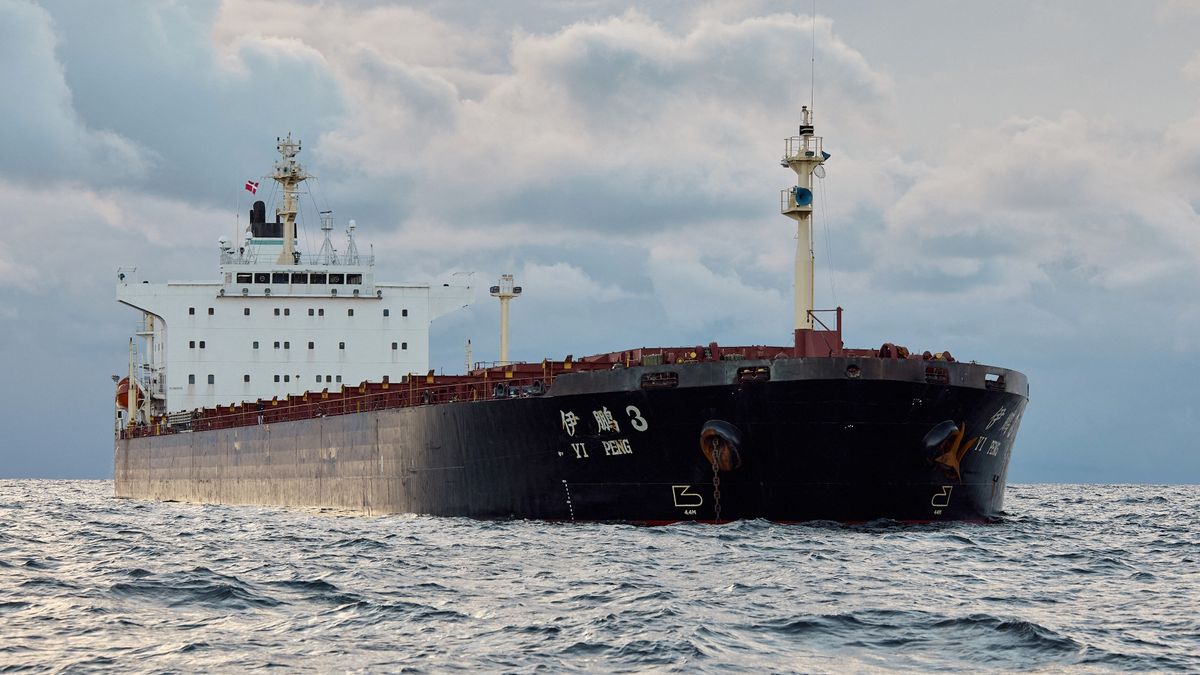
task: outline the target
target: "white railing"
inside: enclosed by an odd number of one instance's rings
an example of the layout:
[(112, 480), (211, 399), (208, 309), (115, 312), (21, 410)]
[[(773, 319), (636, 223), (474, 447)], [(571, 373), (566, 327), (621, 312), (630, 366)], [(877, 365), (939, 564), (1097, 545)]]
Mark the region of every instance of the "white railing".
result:
[[(332, 256), (316, 254), (301, 254), (296, 265), (345, 266), (374, 266), (374, 255), (362, 255), (352, 256), (338, 255)], [(222, 252), (220, 256), (220, 265), (275, 265), (278, 258), (278, 252), (260, 254), (247, 252), (242, 254)]]
[(807, 159), (808, 158), (820, 157), (823, 151), (823, 138), (816, 136), (794, 136), (786, 139), (784, 160), (786, 161)]
[(786, 214), (790, 212), (807, 208), (799, 204), (795, 200), (794, 188), (786, 188), (781, 190), (781, 213)]

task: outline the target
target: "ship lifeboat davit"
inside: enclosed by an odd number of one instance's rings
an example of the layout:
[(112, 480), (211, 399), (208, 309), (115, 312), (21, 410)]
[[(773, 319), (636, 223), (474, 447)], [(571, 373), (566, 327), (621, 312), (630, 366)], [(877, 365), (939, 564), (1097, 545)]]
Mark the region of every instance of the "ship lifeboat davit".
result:
[[(128, 408), (129, 402), (128, 398), (129, 396), (130, 385), (129, 378), (125, 377), (118, 382), (116, 389), (115, 399), (117, 407), (122, 408)], [(142, 388), (135, 383), (133, 384), (135, 404), (143, 398)]]
[(708, 462), (720, 471), (731, 471), (740, 467), (742, 463), (741, 453), (741, 433), (734, 425), (722, 420), (710, 420), (703, 425), (700, 435), (700, 442), (701, 450)]

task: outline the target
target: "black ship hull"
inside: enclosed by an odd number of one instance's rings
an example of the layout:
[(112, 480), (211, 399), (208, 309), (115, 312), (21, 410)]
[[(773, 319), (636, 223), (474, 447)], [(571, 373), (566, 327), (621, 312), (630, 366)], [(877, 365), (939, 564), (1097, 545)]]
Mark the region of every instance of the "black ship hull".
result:
[(444, 516), (651, 523), (762, 518), (778, 521), (985, 520), (1001, 516), (1009, 459), (1029, 390), (1021, 373), (979, 365), (846, 357), (700, 363), (677, 368), (637, 367), (559, 376), (546, 393), (384, 410), (289, 422), (117, 440), (115, 470), (118, 496), (186, 501), (346, 508), (372, 513), (417, 513)]

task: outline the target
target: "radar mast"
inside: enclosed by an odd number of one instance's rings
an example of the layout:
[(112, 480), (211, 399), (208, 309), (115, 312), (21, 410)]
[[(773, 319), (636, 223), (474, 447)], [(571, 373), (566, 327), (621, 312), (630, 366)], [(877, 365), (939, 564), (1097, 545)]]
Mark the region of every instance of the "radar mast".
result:
[(802, 106), (802, 120), (798, 135), (786, 139), (784, 156), (781, 162), (782, 166), (792, 169), (797, 175), (796, 185), (781, 191), (781, 212), (797, 222), (797, 243), (794, 267), (794, 330), (812, 330), (814, 318), (814, 259), (812, 239), (813, 188), (813, 176), (829, 156), (823, 149), (823, 137), (815, 136), (812, 121), (812, 110), (807, 106)]
[(283, 224), (283, 248), (277, 260), (278, 264), (296, 265), (294, 245), (296, 234), (295, 224), (297, 213), (297, 201), (298, 185), (309, 177), (295, 158), (301, 149), (301, 142), (292, 140), (290, 132), (285, 139), (277, 138), (277, 149), (281, 156), (280, 160), (276, 161), (272, 178), (281, 185), (283, 196), (283, 205), (275, 211)]

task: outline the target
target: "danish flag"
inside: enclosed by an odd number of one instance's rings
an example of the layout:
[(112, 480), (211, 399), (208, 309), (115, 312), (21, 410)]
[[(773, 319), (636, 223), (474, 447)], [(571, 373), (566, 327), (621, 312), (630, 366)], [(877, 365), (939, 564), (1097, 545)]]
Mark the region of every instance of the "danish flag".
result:
[(245, 190), (251, 192), (252, 194), (256, 194), (259, 186), (259, 182), (250, 181), (248, 180), (245, 185)]

